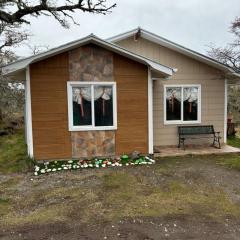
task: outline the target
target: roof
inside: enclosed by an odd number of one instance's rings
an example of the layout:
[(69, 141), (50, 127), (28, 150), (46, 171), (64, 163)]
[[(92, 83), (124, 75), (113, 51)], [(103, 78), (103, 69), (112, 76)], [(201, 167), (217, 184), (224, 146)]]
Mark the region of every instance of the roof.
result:
[(240, 77), (240, 74), (235, 72), (233, 69), (226, 65), (214, 59), (209, 57), (190, 49), (178, 44), (171, 41), (167, 39), (150, 32), (139, 27), (137, 28), (132, 30), (112, 37), (107, 39), (106, 40), (110, 42), (116, 43), (122, 40), (130, 37), (140, 33), (140, 36), (143, 38), (160, 45), (175, 51), (192, 58), (199, 61), (216, 68), (225, 72), (229, 74), (234, 77)]
[(172, 75), (177, 70), (170, 67), (163, 65), (141, 56), (131, 52), (119, 46), (101, 39), (92, 34), (84, 38), (74, 41), (68, 43), (60, 46), (39, 54), (31, 56), (27, 58), (21, 59), (5, 66), (2, 69), (2, 73), (7, 76), (17, 77), (21, 75), (19, 73), (26, 69), (30, 64), (34, 63), (58, 54), (87, 44), (92, 43), (119, 54), (133, 60), (143, 64), (149, 66), (152, 71), (156, 72), (168, 77)]

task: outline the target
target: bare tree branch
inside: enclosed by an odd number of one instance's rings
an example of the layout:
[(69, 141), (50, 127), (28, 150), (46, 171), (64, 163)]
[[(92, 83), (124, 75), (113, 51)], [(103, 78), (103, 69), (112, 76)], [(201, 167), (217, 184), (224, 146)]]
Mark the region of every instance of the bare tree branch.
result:
[[(234, 34), (235, 38), (235, 40), (227, 45), (228, 46), (222, 47), (210, 46), (210, 49), (207, 54), (219, 61), (232, 68), (235, 72), (240, 73), (240, 17), (237, 17), (231, 24), (230, 28), (230, 32)], [(228, 89), (228, 112), (233, 114), (235, 119), (239, 119), (240, 117), (240, 87), (238, 86), (229, 86)]]
[(237, 17), (231, 24), (230, 28), (231, 32), (236, 36), (235, 40), (231, 43), (227, 44), (227, 46), (223, 47), (219, 47), (213, 46), (215, 45), (210, 46), (210, 50), (208, 51), (208, 55), (212, 57), (230, 67), (235, 71), (239, 73), (240, 73), (240, 17)]
[[(75, 23), (71, 14), (77, 11), (100, 14), (106, 14), (110, 12), (117, 4), (113, 4), (108, 6), (106, 4), (106, 0), (81, 0), (75, 1), (65, 0), (63, 4), (58, 4), (59, 1), (44, 0), (40, 0), (40, 4), (31, 4), (26, 0), (25, 1), (21, 0), (15, 1), (17, 0), (13, 0), (9, 1), (0, 1), (0, 21), (10, 24), (19, 23), (25, 23), (29, 24), (31, 23), (27, 20), (23, 18), (28, 15), (37, 17), (41, 15), (45, 12), (50, 13), (63, 27), (68, 28), (69, 24), (67, 23), (67, 19), (71, 19)], [(12, 12), (9, 8), (11, 7), (11, 9), (15, 7), (17, 10)]]

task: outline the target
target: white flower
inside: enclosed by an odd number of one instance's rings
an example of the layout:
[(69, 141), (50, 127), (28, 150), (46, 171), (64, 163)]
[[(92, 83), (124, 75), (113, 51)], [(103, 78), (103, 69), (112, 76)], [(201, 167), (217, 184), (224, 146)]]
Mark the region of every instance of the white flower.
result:
[(54, 168), (53, 167), (52, 172), (55, 172), (56, 170), (56, 168)]
[(99, 165), (96, 165), (97, 168), (99, 168)]
[(83, 166), (85, 168), (89, 167), (87, 166), (89, 165), (85, 163)]
[(73, 163), (73, 161), (71, 160), (69, 160), (68, 163)]
[(102, 167), (106, 167), (106, 164), (102, 164)]
[(111, 162), (107, 162), (107, 165), (111, 165), (112, 163)]
[(59, 171), (63, 169), (61, 168), (56, 169)]
[(79, 169), (80, 167), (81, 166), (77, 165), (76, 168)]
[(93, 167), (93, 164), (90, 164), (87, 166), (92, 167)]
[(127, 164), (126, 162), (126, 166), (129, 166), (128, 162)]
[(45, 173), (45, 169), (41, 169), (40, 171), (41, 173)]
[(38, 174), (39, 173), (35, 172), (34, 175), (37, 176)]
[(155, 160), (151, 159), (150, 158), (150, 162), (155, 163)]
[(37, 166), (35, 166), (35, 171), (39, 171), (40, 168)]
[(47, 169), (47, 172), (51, 172), (52, 170), (51, 169)]
[(48, 162), (44, 162), (44, 165), (48, 165), (50, 163)]
[(69, 169), (67, 167), (63, 167), (64, 171), (65, 170)]
[(147, 155), (145, 158), (145, 159), (149, 160), (150, 159)]
[(120, 166), (122, 166), (122, 164), (117, 165)]
[(151, 165), (152, 163), (153, 162), (149, 162), (147, 163)]

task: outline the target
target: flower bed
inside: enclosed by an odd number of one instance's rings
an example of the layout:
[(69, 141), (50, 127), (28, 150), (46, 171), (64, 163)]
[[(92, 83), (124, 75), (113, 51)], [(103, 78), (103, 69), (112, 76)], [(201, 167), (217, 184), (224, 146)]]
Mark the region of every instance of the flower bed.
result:
[(34, 167), (34, 175), (39, 175), (54, 172), (66, 170), (75, 170), (85, 168), (98, 168), (117, 167), (126, 166), (137, 165), (154, 164), (155, 162), (156, 161), (148, 156), (140, 156), (139, 158), (135, 159), (134, 160), (128, 157), (128, 155), (124, 155), (119, 158), (115, 159), (106, 158), (104, 159), (96, 158), (89, 160), (83, 160), (53, 161), (49, 162), (39, 163)]

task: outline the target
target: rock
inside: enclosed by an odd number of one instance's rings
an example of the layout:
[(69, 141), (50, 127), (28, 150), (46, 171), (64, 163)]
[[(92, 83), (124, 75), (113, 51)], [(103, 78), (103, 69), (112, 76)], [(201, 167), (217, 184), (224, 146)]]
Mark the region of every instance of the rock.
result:
[(93, 79), (93, 78), (92, 74), (87, 73), (83, 73), (82, 77), (83, 81), (92, 81)]
[(134, 151), (131, 155), (131, 159), (134, 160), (141, 158), (140, 157), (140, 152), (138, 151)]
[(113, 74), (113, 64), (107, 64), (104, 66), (103, 73), (104, 75), (108, 76)]
[(4, 130), (0, 130), (0, 136), (5, 136), (9, 134), (8, 131)]

